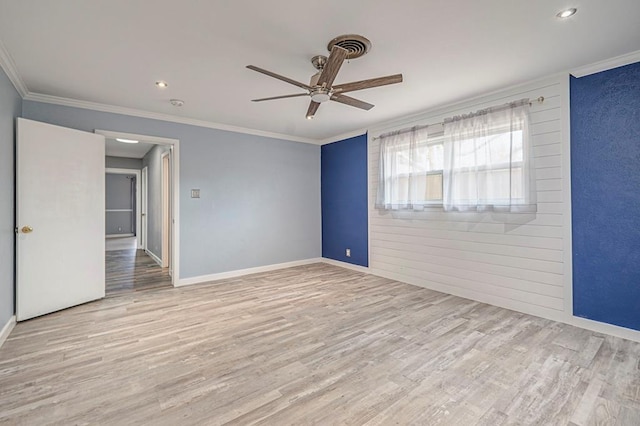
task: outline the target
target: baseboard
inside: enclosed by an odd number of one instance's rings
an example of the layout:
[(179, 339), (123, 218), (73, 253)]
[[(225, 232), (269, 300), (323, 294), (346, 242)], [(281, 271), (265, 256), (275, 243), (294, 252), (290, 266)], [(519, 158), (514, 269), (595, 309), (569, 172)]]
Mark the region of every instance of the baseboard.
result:
[(132, 233), (129, 233), (125, 234), (108, 234), (104, 237), (108, 239), (117, 238), (132, 237), (136, 235)]
[[(545, 308), (538, 310), (532, 310), (530, 305), (506, 299), (502, 300), (494, 296), (471, 292), (463, 289), (454, 289), (435, 283), (429, 285), (424, 283), (412, 282), (403, 276), (331, 259), (325, 258), (312, 258), (303, 260), (270, 265), (182, 279), (175, 285), (177, 287), (209, 282), (253, 274), (315, 263), (324, 263), (405, 283), (411, 285), (429, 289), (483, 303), (574, 326), (592, 331), (633, 341), (640, 342), (640, 331), (638, 331), (573, 316), (568, 316), (563, 312)], [(150, 257), (156, 257), (149, 252)]]
[(617, 337), (637, 342), (640, 342), (640, 331), (638, 331), (610, 324), (600, 322), (579, 317), (572, 316), (566, 321), (566, 323), (574, 326), (592, 331)]
[(327, 258), (324, 258), (324, 257), (320, 260), (324, 263), (345, 268), (346, 269), (350, 269), (358, 272), (367, 273), (371, 273), (368, 267), (361, 266), (359, 265), (355, 265), (345, 262)]
[[(538, 317), (613, 336), (633, 341), (640, 342), (640, 331), (630, 329), (587, 319), (573, 316), (561, 311), (541, 307), (536, 309), (532, 309), (531, 305), (480, 293), (472, 292), (468, 290), (453, 288), (435, 283), (414, 282), (401, 275), (373, 269), (369, 268), (366, 272), (370, 274), (448, 294), (491, 305)], [(337, 265), (345, 267), (344, 265)]]
[(145, 249), (145, 253), (160, 266), (162, 267), (162, 260), (148, 249)]
[(219, 273), (193, 277), (180, 279), (178, 283), (174, 286), (178, 287), (214, 281), (243, 276), (252, 274), (272, 271), (276, 270), (322, 262), (322, 258), (311, 258), (302, 260), (256, 267)]
[(4, 343), (9, 336), (11, 332), (16, 324), (16, 317), (15, 315), (9, 318), (9, 319), (0, 332), (0, 349)]

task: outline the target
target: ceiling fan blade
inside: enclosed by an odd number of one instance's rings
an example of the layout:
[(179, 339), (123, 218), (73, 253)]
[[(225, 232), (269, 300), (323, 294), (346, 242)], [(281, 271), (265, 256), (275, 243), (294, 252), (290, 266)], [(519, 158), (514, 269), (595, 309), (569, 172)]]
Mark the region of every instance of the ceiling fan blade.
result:
[(261, 68), (249, 64), (246, 68), (262, 73), (269, 76), (291, 84), (302, 88), (306, 90), (310, 90), (312, 88), (306, 84), (299, 82), (283, 76)]
[(313, 101), (311, 101), (309, 107), (307, 111), (306, 117), (308, 118), (312, 118), (315, 114), (317, 110), (320, 105), (320, 103)]
[(252, 102), (258, 102), (272, 100), (297, 97), (305, 96), (309, 96), (309, 94), (307, 93), (301, 93), (299, 94), (285, 95), (272, 97), (256, 99), (253, 99)]
[(317, 84), (321, 86), (330, 87), (337, 75), (340, 69), (342, 64), (346, 58), (348, 54), (347, 50), (336, 45), (334, 45), (327, 61), (323, 67), (322, 71)]
[(339, 94), (335, 94), (331, 96), (331, 100), (351, 106), (365, 110), (371, 110), (375, 105), (344, 95)]
[(403, 77), (401, 73), (393, 75), (364, 80), (348, 83), (337, 85), (333, 87), (334, 92), (344, 93), (354, 91), (376, 87), (393, 84), (399, 83), (403, 81)]

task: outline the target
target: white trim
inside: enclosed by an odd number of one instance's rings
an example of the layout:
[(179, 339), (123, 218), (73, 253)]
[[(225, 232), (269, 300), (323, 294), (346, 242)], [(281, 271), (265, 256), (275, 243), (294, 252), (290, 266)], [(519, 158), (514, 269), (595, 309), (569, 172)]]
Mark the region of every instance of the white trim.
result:
[(608, 70), (640, 61), (640, 50), (594, 63), (573, 70), (569, 73), (576, 77), (581, 77), (589, 75)]
[(569, 321), (573, 316), (573, 267), (572, 234), (572, 209), (571, 186), (571, 159), (570, 146), (571, 142), (570, 125), (570, 77), (568, 74), (562, 81), (562, 91), (565, 96), (561, 96), (562, 102), (561, 106), (562, 162), (561, 169), (562, 167), (563, 219), (563, 251), (566, 257), (563, 263), (564, 267), (563, 276), (563, 296), (565, 315)]
[(371, 224), (370, 203), (372, 200), (370, 199), (371, 193), (370, 179), (369, 176), (370, 168), (369, 149), (371, 145), (372, 139), (370, 132), (367, 132), (366, 135), (367, 139), (366, 144), (366, 185), (367, 195), (366, 193), (367, 207), (367, 264), (371, 266)]
[(272, 271), (276, 270), (322, 262), (323, 258), (313, 258), (302, 260), (268, 265), (250, 268), (219, 273), (192, 277), (181, 279), (176, 286), (184, 286), (232, 278), (253, 274)]
[[(161, 221), (162, 225), (161, 240), (161, 258), (162, 262), (161, 266), (164, 268), (170, 266), (169, 259), (171, 258), (169, 249), (172, 243), (171, 239), (172, 217), (171, 199), (172, 195), (171, 186), (172, 161), (171, 152), (166, 152), (161, 154)], [(165, 173), (169, 174), (168, 178), (169, 182), (168, 187), (165, 187), (165, 181), (167, 177)], [(167, 169), (165, 172), (165, 160)]]
[(5, 324), (0, 332), (0, 349), (2, 346), (9, 336), (16, 324), (16, 316), (14, 315), (10, 317), (6, 324)]
[[(135, 235), (138, 236), (137, 241), (137, 248), (140, 249), (142, 248), (140, 239), (139, 237), (141, 229), (141, 198), (140, 194), (141, 176), (141, 171), (136, 169), (114, 168), (105, 168), (105, 173), (116, 174), (135, 174), (136, 178), (136, 231)], [(122, 209), (109, 209), (111, 210), (106, 210), (107, 212), (112, 211), (127, 211)], [(129, 234), (115, 234), (120, 236), (131, 235)]]
[[(179, 269), (180, 265), (180, 165), (180, 141), (176, 139), (112, 131), (97, 129), (93, 131), (108, 138), (122, 138), (142, 140), (157, 144), (170, 146), (172, 151), (172, 198), (172, 205), (173, 219), (171, 241), (172, 241), (171, 248), (172, 252), (170, 258), (171, 264), (169, 268), (171, 272), (172, 285), (176, 286), (180, 281)], [(155, 260), (159, 258), (146, 249), (144, 250)], [(158, 264), (162, 265), (161, 260)]]
[(59, 105), (92, 110), (152, 119), (214, 129), (278, 139), (317, 145), (321, 142), (315, 139), (295, 136), (247, 128), (202, 120), (184, 117), (161, 113), (151, 112), (137, 109), (67, 98), (36, 93), (31, 92), (22, 97), (26, 100)]
[(408, 282), (403, 276), (388, 272), (369, 269), (369, 274), (440, 292), (503, 308), (554, 321), (585, 329), (592, 331), (630, 340), (640, 342), (640, 331), (630, 329), (574, 316), (569, 316), (564, 312), (546, 308), (542, 308), (531, 310), (530, 305), (493, 296), (474, 292), (466, 289), (458, 289), (452, 290), (450, 286), (441, 286), (435, 282), (428, 286), (423, 283), (417, 283)]
[(638, 331), (610, 324), (574, 316), (568, 321), (563, 321), (569, 324), (581, 328), (629, 340), (637, 342), (640, 342), (640, 331)]
[(118, 238), (131, 237), (135, 236), (135, 235), (131, 233), (128, 233), (124, 234), (108, 234), (104, 237), (108, 239)]
[[(138, 238), (139, 248), (145, 250), (147, 249), (148, 217), (148, 166), (144, 166), (141, 170), (141, 190), (140, 194), (141, 198), (140, 210), (141, 216), (141, 233)], [(143, 212), (144, 214), (144, 227), (142, 226)]]
[[(0, 64), (22, 98), (26, 100), (59, 105), (159, 120), (221, 130), (318, 145), (328, 144), (362, 134), (368, 131), (373, 126), (369, 126), (322, 139), (317, 139), (290, 135), (247, 128), (185, 117), (118, 106), (30, 92), (21, 78), (11, 57), (0, 41)], [(640, 50), (583, 66), (578, 68), (557, 74), (548, 75), (532, 81), (545, 80), (561, 74), (563, 75), (567, 73), (580, 77), (640, 61)], [(396, 126), (403, 122), (410, 122), (420, 118), (426, 110), (434, 112), (443, 106), (442, 105), (419, 110), (414, 114), (408, 115), (373, 124), (375, 128)], [(515, 85), (507, 88), (485, 93), (458, 103), (448, 103), (444, 104), (447, 108), (462, 104), (506, 90), (516, 88), (522, 85)]]
[(332, 259), (322, 257), (321, 261), (324, 263), (335, 266), (341, 267), (347, 269), (353, 270), (359, 272), (366, 273), (370, 273), (369, 268), (358, 265), (354, 265), (349, 263)]
[[(130, 139), (135, 139), (142, 140), (146, 143), (158, 144), (165, 145), (170, 145), (174, 144), (179, 143), (178, 139), (167, 138), (163, 137), (136, 134), (132, 133), (128, 133), (98, 129), (95, 129), (94, 132), (102, 135), (109, 139), (123, 138)], [(121, 169), (124, 170), (136, 170), (134, 169)]]
[[(152, 252), (150, 250), (144, 249), (145, 253), (161, 267), (162, 267), (162, 263), (161, 259)], [(175, 282), (174, 285), (175, 287)]]
[(0, 66), (4, 71), (7, 76), (21, 97), (24, 98), (29, 92), (17, 69), (16, 65), (8, 51), (2, 42), (0, 40)]

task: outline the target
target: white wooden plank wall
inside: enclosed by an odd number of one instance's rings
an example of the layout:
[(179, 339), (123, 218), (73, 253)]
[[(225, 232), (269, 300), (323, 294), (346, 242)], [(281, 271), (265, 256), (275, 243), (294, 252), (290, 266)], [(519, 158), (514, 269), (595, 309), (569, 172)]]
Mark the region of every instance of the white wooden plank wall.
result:
[[(546, 80), (419, 116), (388, 126), (370, 130), (368, 150), (369, 170), (369, 217), (370, 271), (375, 274), (460, 296), (552, 319), (565, 318), (565, 260), (570, 261), (570, 254), (564, 252), (565, 219), (562, 213), (568, 210), (564, 204), (562, 163), (563, 147), (568, 141), (562, 121), (568, 104), (565, 78), (556, 77)], [(509, 215), (508, 223), (489, 214), (430, 212), (392, 214), (388, 212), (382, 213), (374, 208), (377, 187), (379, 143), (373, 138), (384, 132), (413, 125), (442, 122), (443, 118), (527, 97), (533, 100), (544, 95), (543, 104), (533, 103), (531, 110), (532, 128), (538, 196), (538, 213), (532, 216)]]

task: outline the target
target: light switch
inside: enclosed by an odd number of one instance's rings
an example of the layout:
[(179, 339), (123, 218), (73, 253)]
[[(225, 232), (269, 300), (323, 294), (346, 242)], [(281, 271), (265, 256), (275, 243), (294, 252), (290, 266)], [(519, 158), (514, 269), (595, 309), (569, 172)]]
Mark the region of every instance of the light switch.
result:
[(200, 190), (198, 189), (192, 189), (191, 192), (191, 198), (200, 198)]

